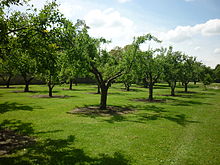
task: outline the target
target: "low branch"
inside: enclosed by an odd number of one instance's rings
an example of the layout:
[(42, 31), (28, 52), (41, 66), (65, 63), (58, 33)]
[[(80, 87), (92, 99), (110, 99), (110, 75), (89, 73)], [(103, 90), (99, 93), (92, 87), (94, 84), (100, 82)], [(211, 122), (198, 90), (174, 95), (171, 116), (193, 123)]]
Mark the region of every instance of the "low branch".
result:
[(112, 82), (114, 80), (122, 75), (123, 75), (123, 71), (120, 71), (117, 73), (112, 77), (107, 80), (107, 86), (111, 86), (110, 85)]
[(101, 84), (103, 81), (102, 75), (94, 65), (92, 62), (91, 65), (92, 69), (90, 71), (94, 74), (95, 74), (96, 77), (99, 83)]

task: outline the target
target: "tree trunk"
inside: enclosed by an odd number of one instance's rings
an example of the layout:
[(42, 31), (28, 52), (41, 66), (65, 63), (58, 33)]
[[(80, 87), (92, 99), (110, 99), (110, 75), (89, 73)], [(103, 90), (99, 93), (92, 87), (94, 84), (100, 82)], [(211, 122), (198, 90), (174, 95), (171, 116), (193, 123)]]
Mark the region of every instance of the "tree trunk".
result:
[(6, 87), (9, 88), (11, 79), (11, 76), (9, 76), (6, 83)]
[(49, 97), (52, 97), (52, 91), (53, 87), (50, 86), (52, 85), (48, 85), (49, 89)]
[(194, 81), (194, 85), (196, 85), (197, 81)]
[(69, 90), (73, 90), (72, 89), (73, 80), (71, 78), (70, 80), (69, 84), (70, 82), (69, 89)]
[(25, 87), (24, 92), (29, 92), (29, 81), (25, 81)]
[(151, 101), (153, 100), (153, 83), (151, 81), (149, 84), (149, 99), (148, 97), (149, 101)]
[(100, 87), (97, 83), (97, 94), (100, 94), (101, 93), (100, 88)]
[(175, 88), (171, 87), (171, 96), (175, 96)]
[(130, 86), (128, 85), (127, 84), (126, 91), (130, 91)]
[(128, 83), (124, 83), (125, 87), (126, 92), (127, 91), (130, 91), (130, 85)]
[(26, 76), (23, 76), (25, 83), (24, 93), (25, 92), (29, 92), (29, 88), (30, 82), (35, 78), (32, 77), (28, 79), (27, 78)]
[(107, 96), (108, 88), (107, 87), (103, 85), (102, 87), (101, 85), (101, 97), (100, 108), (101, 110), (105, 110), (106, 109), (107, 101)]
[(186, 92), (188, 92), (188, 83), (184, 83), (185, 91)]
[(172, 82), (174, 83), (172, 84), (173, 83), (169, 83), (173, 85), (170, 86), (171, 88), (171, 96), (175, 96), (175, 92), (176, 82)]

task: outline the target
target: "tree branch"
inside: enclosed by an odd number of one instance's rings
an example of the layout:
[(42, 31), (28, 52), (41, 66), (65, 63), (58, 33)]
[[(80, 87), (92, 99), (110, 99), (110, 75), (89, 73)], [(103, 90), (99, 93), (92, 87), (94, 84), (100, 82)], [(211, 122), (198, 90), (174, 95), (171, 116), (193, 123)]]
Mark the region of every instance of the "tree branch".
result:
[(107, 80), (107, 86), (109, 87), (113, 80), (114, 80), (122, 75), (123, 73), (122, 72), (124, 71), (120, 71), (117, 73), (112, 77)]

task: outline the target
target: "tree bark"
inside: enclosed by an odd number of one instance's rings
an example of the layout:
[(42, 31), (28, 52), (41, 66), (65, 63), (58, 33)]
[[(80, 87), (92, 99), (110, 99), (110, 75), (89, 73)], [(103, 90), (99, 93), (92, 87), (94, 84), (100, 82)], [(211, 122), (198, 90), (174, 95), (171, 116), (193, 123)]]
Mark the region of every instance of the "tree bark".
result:
[(149, 81), (148, 83), (149, 87), (149, 95), (148, 100), (151, 101), (153, 100), (153, 84), (154, 86), (153, 78), (151, 74), (149, 74), (149, 79), (148, 77)]
[(184, 83), (185, 92), (188, 92), (188, 83)]
[(128, 83), (124, 83), (125, 87), (126, 92), (127, 91), (130, 91), (130, 85)]
[(29, 92), (29, 86), (32, 79), (33, 81), (33, 77), (28, 80), (26, 78), (24, 79), (25, 81), (25, 85), (24, 92)]
[(10, 87), (10, 83), (12, 76), (9, 76), (6, 82), (6, 87), (9, 88)]
[(153, 83), (151, 81), (149, 84), (149, 98), (148, 96), (149, 101), (152, 101), (153, 99)]
[(127, 84), (126, 91), (130, 91), (130, 86), (128, 85)]
[(171, 87), (171, 96), (175, 96), (175, 88)]
[(108, 87), (104, 85), (102, 85), (101, 88), (101, 97), (100, 108), (101, 110), (105, 110), (106, 108), (107, 103), (107, 99)]
[(24, 92), (29, 92), (29, 82), (27, 80), (25, 83), (25, 87)]
[(72, 89), (73, 80), (71, 78), (70, 80), (69, 84), (70, 82), (69, 89), (69, 90), (73, 90)]
[(97, 94), (100, 94), (101, 93), (99, 84), (97, 84)]
[(53, 87), (50, 86), (52, 85), (48, 85), (49, 89), (49, 97), (52, 97), (52, 91)]
[[(175, 92), (176, 82), (174, 82), (172, 83), (174, 84), (170, 83), (171, 91), (171, 96), (175, 96)], [(171, 84), (172, 84), (172, 85), (171, 86)]]

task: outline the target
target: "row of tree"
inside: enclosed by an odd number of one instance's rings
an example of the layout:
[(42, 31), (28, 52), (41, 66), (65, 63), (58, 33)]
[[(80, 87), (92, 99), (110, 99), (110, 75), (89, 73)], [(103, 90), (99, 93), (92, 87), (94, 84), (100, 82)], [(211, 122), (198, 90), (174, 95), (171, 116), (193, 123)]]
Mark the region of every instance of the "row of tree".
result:
[(17, 0), (4, 0), (0, 2), (0, 76), (6, 81), (8, 86), (13, 75), (18, 74), (23, 77), (25, 84), (25, 92), (29, 92), (29, 85), (32, 80), (37, 77), (43, 80), (47, 83), (49, 94), (52, 98), (52, 91), (55, 84), (66, 82), (70, 83), (70, 89), (72, 89), (73, 80), (78, 77), (82, 77), (91, 73), (96, 80), (98, 87), (101, 91), (100, 109), (106, 109), (107, 98), (108, 90), (112, 83), (117, 79), (123, 82), (128, 90), (132, 83), (142, 82), (149, 87), (149, 100), (153, 100), (153, 87), (155, 83), (162, 80), (168, 82), (171, 89), (171, 95), (175, 95), (175, 89), (177, 81), (181, 81), (185, 87), (185, 91), (187, 91), (187, 84), (191, 81), (202, 81), (206, 84), (210, 83), (214, 75), (212, 69), (195, 60), (196, 58), (188, 56), (181, 52), (177, 51), (173, 51), (172, 47), (154, 49), (150, 48), (146, 51), (140, 50), (140, 45), (147, 41), (162, 42), (150, 34), (148, 34), (134, 38), (133, 42), (123, 48), (117, 47), (109, 51), (102, 49), (102, 45), (110, 42), (103, 38), (93, 38), (88, 33), (89, 28), (84, 21), (78, 19), (75, 24), (67, 19), (59, 12), (58, 7), (55, 1), (47, 4), (39, 11), (30, 5), (26, 12), (14, 11), (8, 14), (7, 9), (11, 4), (16, 5), (23, 5), (27, 1)]

